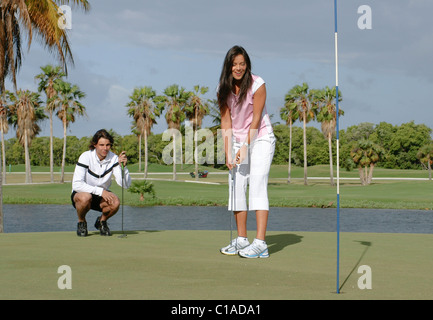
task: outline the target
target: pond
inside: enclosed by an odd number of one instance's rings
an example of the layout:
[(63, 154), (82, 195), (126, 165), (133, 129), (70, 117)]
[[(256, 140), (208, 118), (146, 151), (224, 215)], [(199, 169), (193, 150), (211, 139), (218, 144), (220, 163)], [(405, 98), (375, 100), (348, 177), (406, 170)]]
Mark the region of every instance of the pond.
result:
[[(189, 207), (177, 206), (135, 207), (123, 206), (123, 227), (125, 231), (131, 230), (230, 230), (230, 220), (231, 216), (226, 207)], [(352, 209), (341, 208), (340, 213), (340, 231), (345, 232), (400, 233), (433, 233), (433, 212), (425, 210)], [(35, 232), (76, 231), (77, 217), (75, 209), (70, 205), (14, 205), (4, 204), (3, 208), (4, 218), (4, 232), (9, 233)], [(272, 207), (269, 212), (268, 231), (311, 231), (336, 232), (336, 208), (292, 208)], [(112, 231), (122, 230), (122, 208), (118, 213), (109, 220), (109, 226)], [(93, 225), (99, 213), (91, 210), (87, 215), (87, 219), (89, 232), (95, 230)], [(250, 211), (248, 218), (248, 230), (256, 230), (255, 213)], [(235, 231), (235, 223), (233, 218), (233, 227)]]

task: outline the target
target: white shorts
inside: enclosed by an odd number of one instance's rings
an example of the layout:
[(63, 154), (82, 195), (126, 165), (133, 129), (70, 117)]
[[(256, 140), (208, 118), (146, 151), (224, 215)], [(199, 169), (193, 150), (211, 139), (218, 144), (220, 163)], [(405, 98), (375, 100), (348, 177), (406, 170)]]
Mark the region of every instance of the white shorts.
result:
[[(275, 148), (275, 137), (273, 132), (264, 136), (260, 137), (253, 141), (249, 148), (249, 156), (239, 165), (235, 166), (229, 173), (229, 194), (228, 211), (242, 211), (253, 210), (269, 210), (269, 205), (267, 189), (269, 172), (273, 157)], [(238, 142), (233, 142), (234, 154), (238, 151), (242, 144)], [(246, 193), (249, 184), (249, 192), (248, 201), (249, 207), (247, 204)]]

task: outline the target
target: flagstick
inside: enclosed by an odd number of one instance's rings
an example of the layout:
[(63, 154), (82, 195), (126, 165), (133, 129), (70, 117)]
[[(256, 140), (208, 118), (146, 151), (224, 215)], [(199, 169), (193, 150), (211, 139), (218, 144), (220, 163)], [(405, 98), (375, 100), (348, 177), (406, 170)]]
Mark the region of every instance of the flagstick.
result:
[(337, 181), (337, 260), (336, 283), (336, 291), (338, 295), (340, 293), (339, 282), (339, 275), (340, 253), (340, 200), (339, 179), (339, 118), (339, 108), (338, 71), (338, 40), (337, 17), (337, 0), (334, 0), (334, 7), (335, 29), (335, 60), (336, 82), (336, 153)]

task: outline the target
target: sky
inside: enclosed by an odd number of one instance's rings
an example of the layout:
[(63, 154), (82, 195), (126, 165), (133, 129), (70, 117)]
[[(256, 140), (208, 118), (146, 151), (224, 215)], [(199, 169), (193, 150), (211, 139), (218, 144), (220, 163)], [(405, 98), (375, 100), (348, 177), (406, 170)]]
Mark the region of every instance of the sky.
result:
[[(88, 13), (72, 6), (72, 27), (68, 32), (75, 64), (69, 65), (67, 81), (77, 85), (87, 94), (83, 101), (87, 115), (69, 126), (67, 135), (91, 136), (100, 128), (112, 129), (120, 135), (130, 134), (131, 118), (126, 115), (126, 106), (135, 87), (151, 86), (160, 95), (168, 85), (177, 84), (191, 91), (196, 84), (210, 88), (205, 98), (214, 99), (225, 53), (234, 45), (241, 45), (246, 49), (252, 61), (252, 72), (265, 79), (267, 91), (267, 109), (274, 122), (282, 122), (278, 111), (284, 104), (284, 97), (293, 86), (307, 82), (310, 88), (316, 89), (336, 86), (334, 32), (334, 0), (328, 0), (139, 0), (88, 0), (92, 7)], [(346, 113), (339, 119), (340, 129), (366, 122), (377, 124), (383, 121), (396, 125), (412, 121), (433, 128), (432, 102), (430, 97), (433, 87), (433, 19), (433, 0), (346, 0), (338, 2), (338, 48), (339, 86), (343, 99), (339, 106)], [(58, 65), (56, 59), (35, 38), (29, 51), (24, 47), (24, 60), (17, 79), (17, 88), (37, 91), (37, 83), (34, 77), (41, 72), (40, 67), (49, 64)], [(167, 127), (165, 118), (161, 115), (151, 132), (162, 133)], [(62, 138), (63, 132), (60, 120), (54, 120), (54, 135)], [(41, 124), (41, 136), (49, 136), (49, 120)], [(371, 29), (360, 28), (360, 24), (366, 23), (371, 16)], [(358, 9), (364, 5), (371, 7), (371, 15)], [(212, 126), (210, 116), (204, 119), (204, 126)], [(14, 136), (14, 130), (10, 130), (6, 138)]]

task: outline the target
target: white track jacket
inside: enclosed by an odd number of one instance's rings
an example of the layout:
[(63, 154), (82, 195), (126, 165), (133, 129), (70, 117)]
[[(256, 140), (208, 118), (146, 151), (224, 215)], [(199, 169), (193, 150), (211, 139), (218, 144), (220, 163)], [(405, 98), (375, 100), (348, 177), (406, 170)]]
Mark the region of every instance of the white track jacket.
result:
[[(73, 191), (80, 192), (85, 192), (97, 195), (102, 196), (103, 190), (108, 190), (111, 185), (112, 177), (113, 173), (118, 186), (122, 186), (122, 176), (121, 167), (118, 161), (118, 156), (109, 150), (109, 152), (104, 160), (100, 161), (95, 151), (96, 150), (90, 150), (81, 154), (75, 168), (73, 177), (72, 186)], [(128, 170), (125, 166), (124, 171), (124, 180), (123, 184), (124, 188), (128, 188), (131, 184), (131, 178)]]

